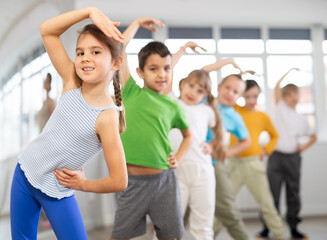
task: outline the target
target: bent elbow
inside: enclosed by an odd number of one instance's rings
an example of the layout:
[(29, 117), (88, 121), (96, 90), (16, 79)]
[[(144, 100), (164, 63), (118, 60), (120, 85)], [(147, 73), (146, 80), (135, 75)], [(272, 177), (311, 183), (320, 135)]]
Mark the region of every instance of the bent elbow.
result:
[(248, 142), (247, 146), (247, 150), (251, 145), (251, 138)]
[(114, 192), (120, 192), (124, 191), (127, 187), (127, 184), (124, 185), (122, 184), (118, 186), (117, 187)]
[(243, 144), (244, 150), (248, 149), (251, 145), (251, 138), (249, 137), (243, 140)]
[(128, 180), (127, 179), (125, 180), (121, 183), (121, 190), (119, 191), (121, 191), (125, 190), (128, 186)]
[(117, 185), (116, 192), (120, 192), (124, 190), (128, 187), (128, 178), (127, 176), (125, 177), (119, 181), (119, 183)]
[(39, 28), (41, 36), (43, 37), (45, 34), (46, 36), (46, 32), (45, 23), (42, 23)]
[(317, 140), (317, 135), (314, 133), (312, 136), (312, 140), (314, 144)]

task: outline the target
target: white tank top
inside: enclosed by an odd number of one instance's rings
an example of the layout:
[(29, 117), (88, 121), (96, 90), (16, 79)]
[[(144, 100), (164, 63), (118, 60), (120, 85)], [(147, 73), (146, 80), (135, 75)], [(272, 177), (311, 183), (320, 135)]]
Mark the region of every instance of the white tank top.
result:
[(24, 172), (28, 180), (33, 186), (49, 196), (59, 199), (73, 195), (76, 191), (64, 186), (59, 183), (54, 174), (54, 170), (59, 169), (66, 168), (73, 171), (79, 170), (103, 148), (95, 132), (95, 123), (100, 113), (104, 110), (115, 107), (118, 111), (120, 108), (115, 105), (111, 105), (99, 108), (89, 105), (84, 99), (81, 92), (81, 88), (66, 91), (61, 97), (53, 113), (44, 128), (41, 134), (26, 147), (20, 154), (18, 158), (21, 168)]

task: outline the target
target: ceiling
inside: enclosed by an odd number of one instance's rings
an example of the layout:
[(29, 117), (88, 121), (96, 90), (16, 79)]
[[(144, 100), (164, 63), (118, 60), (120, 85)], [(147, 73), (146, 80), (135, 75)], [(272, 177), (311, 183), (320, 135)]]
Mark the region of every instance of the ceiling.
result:
[[(160, 1), (150, 0), (122, 0), (118, 1), (108, 0), (65, 0), (74, 2), (76, 8), (91, 6), (95, 6), (107, 13), (110, 17), (126, 23), (126, 24), (138, 16), (152, 16), (157, 17), (170, 24), (183, 25), (187, 24), (198, 25), (210, 24), (214, 23), (228, 25), (252, 25), (265, 24), (288, 25), (299, 25), (322, 24), (327, 26), (327, 0), (276, 0), (272, 1), (264, 0), (234, 0), (229, 1), (215, 0), (164, 0)], [(25, 16), (38, 5), (44, 2), (59, 1), (57, 0), (0, 0), (0, 41), (18, 22), (23, 20)]]
[(95, 5), (102, 10), (106, 10), (109, 16), (117, 18), (119, 21), (132, 20), (136, 17), (141, 16), (151, 16), (156, 17), (170, 24), (183, 25), (187, 24), (198, 25), (208, 24), (241, 25), (257, 25), (265, 24), (288, 25), (299, 25), (322, 24), (327, 25), (327, 0), (160, 0), (121, 0), (117, 1), (109, 0), (76, 0), (76, 6), (77, 8)]
[(22, 21), (25, 15), (29, 12), (33, 10), (42, 0), (0, 0), (0, 44), (3, 37), (3, 36), (7, 35), (10, 31), (18, 22)]

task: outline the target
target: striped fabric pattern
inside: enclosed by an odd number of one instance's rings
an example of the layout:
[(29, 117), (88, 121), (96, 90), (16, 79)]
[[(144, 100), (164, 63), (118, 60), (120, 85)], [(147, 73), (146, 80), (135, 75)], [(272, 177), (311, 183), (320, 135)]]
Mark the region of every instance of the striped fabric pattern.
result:
[(28, 180), (35, 188), (39, 189), (44, 193), (51, 197), (59, 199), (73, 195), (76, 191), (61, 185), (57, 180), (54, 174), (54, 170), (65, 168), (75, 171), (80, 169), (103, 148), (95, 132), (95, 123), (100, 113), (104, 110), (111, 108), (120, 109), (115, 105), (111, 105), (101, 108), (94, 107), (88, 104), (84, 99), (81, 92), (81, 88), (66, 91), (61, 97), (55, 110), (48, 121), (41, 134), (24, 149), (19, 156), (19, 162)]

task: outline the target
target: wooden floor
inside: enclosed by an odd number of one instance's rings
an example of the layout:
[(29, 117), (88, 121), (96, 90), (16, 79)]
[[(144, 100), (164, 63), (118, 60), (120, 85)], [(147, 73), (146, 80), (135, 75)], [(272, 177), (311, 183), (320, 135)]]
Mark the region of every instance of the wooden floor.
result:
[[(327, 216), (322, 216), (318, 217), (307, 217), (303, 218), (303, 222), (299, 225), (299, 229), (303, 232), (308, 233), (310, 237), (309, 240), (327, 240)], [(112, 231), (112, 227), (108, 226), (95, 229), (88, 231), (89, 240), (108, 240)], [(10, 225), (9, 216), (0, 218), (0, 240), (10, 240)], [(261, 224), (258, 219), (245, 219), (244, 221), (248, 230), (249, 235), (251, 236), (251, 240), (254, 240), (254, 234), (261, 229)], [(57, 240), (51, 228), (40, 232), (39, 232), (37, 240)], [(134, 240), (153, 240), (153, 234), (150, 227), (147, 228), (147, 234), (141, 237), (135, 238)], [(224, 229), (215, 240), (233, 240)], [(187, 232), (182, 240), (194, 240)], [(288, 229), (285, 228), (285, 231), (286, 240), (290, 240)], [(285, 222), (284, 225), (286, 227)]]
[[(302, 223), (299, 226), (299, 230), (303, 232), (308, 233), (311, 240), (327, 240), (327, 216), (322, 216), (320, 217), (308, 217), (304, 218)], [(92, 230), (88, 232), (89, 240), (108, 240), (112, 231), (112, 227), (103, 227)], [(255, 239), (253, 235), (261, 229), (261, 224), (258, 219), (246, 219), (244, 220), (251, 238), (251, 239)], [(150, 227), (147, 228), (147, 234), (141, 237), (134, 238), (134, 240), (153, 240), (153, 234)], [(233, 240), (228, 234), (225, 229), (224, 229), (215, 240)], [(50, 236), (46, 236), (37, 238), (40, 240), (55, 240), (54, 235)], [(183, 239), (184, 240), (194, 240), (187, 232)], [(285, 228), (285, 232), (286, 240), (290, 240), (291, 239), (289, 235), (288, 229)], [(283, 225), (286, 227), (286, 224)], [(272, 238), (267, 238), (270, 239), (272, 240)]]

